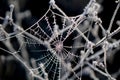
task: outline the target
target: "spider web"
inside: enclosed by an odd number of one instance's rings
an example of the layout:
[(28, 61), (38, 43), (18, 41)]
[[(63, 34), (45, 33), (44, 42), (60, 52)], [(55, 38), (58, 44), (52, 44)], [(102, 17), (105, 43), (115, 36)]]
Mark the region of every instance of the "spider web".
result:
[[(62, 80), (66, 79), (66, 75), (63, 74), (68, 73), (68, 75), (73, 76), (77, 79), (80, 79), (80, 76), (77, 75), (78, 71), (77, 73), (74, 68), (78, 65), (81, 58), (81, 52), (79, 51), (84, 50), (85, 52), (86, 42), (86, 38), (83, 38), (85, 37), (81, 35), (81, 33), (85, 35), (88, 39), (91, 31), (91, 28), (93, 27), (83, 27), (79, 24), (84, 24), (85, 20), (84, 18), (80, 18), (81, 15), (76, 16), (72, 17), (65, 16), (63, 13), (56, 9), (52, 9), (52, 6), (50, 6), (48, 10), (42, 18), (41, 18), (34, 24), (30, 27), (25, 30), (22, 30), (22, 32), (17, 34), (16, 36), (20, 36), (24, 37), (25, 41), (25, 42), (22, 43), (17, 51), (18, 53), (21, 52), (25, 45), (28, 50), (30, 57), (31, 58), (35, 58), (34, 63), (36, 63), (36, 67), (33, 67), (32, 69), (35, 74), (39, 75), (44, 78), (46, 78), (46, 74), (50, 80)], [(89, 25), (92, 26), (93, 22)]]
[[(26, 45), (27, 48), (28, 46), (29, 52), (33, 55), (30, 57), (35, 58), (35, 63), (36, 63), (38, 67), (31, 69), (34, 71), (38, 70), (37, 74), (43, 77), (45, 77), (45, 73), (47, 73), (50, 80), (54, 80), (58, 79), (58, 80), (62, 78), (62, 77), (66, 71), (69, 72), (69, 71), (74, 74), (77, 78), (79, 78), (74, 71), (70, 70), (69, 69), (67, 66), (68, 64), (73, 62), (76, 66), (78, 62), (74, 59), (78, 59), (80, 58), (80, 54), (77, 53), (77, 51), (79, 51), (84, 47), (82, 44), (77, 46), (75, 45), (74, 44), (75, 40), (77, 40), (76, 38), (80, 37), (79, 33), (76, 31), (75, 31), (74, 27), (70, 26), (71, 24), (72, 26), (72, 21), (69, 20), (65, 17), (58, 11), (54, 10), (53, 11), (51, 7), (47, 12), (42, 19), (38, 20), (35, 24), (26, 30), (26, 32), (32, 35), (39, 40), (43, 42), (43, 43), (40, 42), (38, 42), (34, 39), (26, 35), (19, 35), (22, 36), (25, 38), (25, 41), (22, 46)], [(52, 48), (48, 49), (48, 47), (49, 46), (42, 44), (45, 43), (48, 42), (50, 47)], [(44, 66), (42, 70), (40, 66), (42, 64)], [(75, 19), (77, 17), (71, 17), (71, 19)], [(73, 48), (75, 50), (76, 52), (73, 52)], [(71, 65), (71, 67), (73, 66), (75, 65)], [(87, 31), (88, 30), (84, 31), (87, 32)], [(44, 68), (44, 72), (43, 70)], [(22, 47), (21, 48), (22, 50)]]

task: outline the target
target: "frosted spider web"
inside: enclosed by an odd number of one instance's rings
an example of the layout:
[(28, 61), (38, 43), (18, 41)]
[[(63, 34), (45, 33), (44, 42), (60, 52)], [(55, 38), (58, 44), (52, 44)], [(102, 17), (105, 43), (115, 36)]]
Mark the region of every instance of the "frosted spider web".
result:
[[(72, 68), (73, 67), (78, 64), (77, 60), (74, 59), (78, 59), (79, 61), (80, 56), (80, 50), (83, 50), (85, 46), (81, 42), (82, 38), (80, 34), (76, 31), (74, 27), (70, 26), (75, 24), (71, 21), (76, 19), (80, 16), (73, 17), (69, 17), (69, 19), (63, 15), (58, 11), (55, 10), (50, 7), (44, 16), (37, 22), (32, 26), (25, 31), (27, 32), (34, 36), (37, 40), (37, 41), (26, 35), (19, 35), (25, 38), (25, 42), (22, 43), (24, 44), (20, 46), (22, 47), (18, 49), (21, 50), (23, 45), (24, 47), (25, 45), (29, 48), (29, 52), (30, 52), (35, 55), (35, 63), (36, 63), (38, 67), (31, 69), (34, 71), (36, 71), (37, 69), (38, 73), (36, 74), (43, 76), (44, 78), (45, 74), (43, 73), (47, 73), (50, 79), (51, 80), (61, 79), (65, 72), (70, 72), (74, 75), (75, 75), (77, 79), (80, 79), (79, 76), (77, 76), (76, 72), (73, 71)], [(77, 42), (78, 45), (75, 44), (75, 43), (78, 38), (81, 38), (80, 42)], [(89, 32), (88, 28), (87, 28), (82, 32), (85, 33)], [(40, 65), (43, 65), (44, 67), (45, 72), (41, 69)], [(80, 23), (85, 20), (84, 18)], [(74, 65), (71, 65), (71, 63), (74, 63)], [(50, 45), (45, 45), (48, 44)], [(50, 47), (49, 49), (47, 48)], [(79, 53), (77, 53), (78, 51)], [(70, 19), (72, 20), (69, 20)], [(79, 44), (80, 43), (82, 44)]]

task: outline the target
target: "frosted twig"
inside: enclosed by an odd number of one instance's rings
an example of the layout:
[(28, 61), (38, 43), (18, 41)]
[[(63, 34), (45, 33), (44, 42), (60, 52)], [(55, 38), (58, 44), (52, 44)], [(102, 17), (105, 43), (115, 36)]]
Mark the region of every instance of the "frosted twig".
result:
[(86, 63), (89, 67), (98, 72), (106, 77), (111, 79), (112, 80), (117, 80), (107, 74), (103, 72), (97, 68), (92, 65), (93, 64), (87, 63)]
[(114, 12), (111, 20), (109, 25), (108, 30), (110, 33), (114, 20), (116, 15), (119, 9), (120, 5), (120, 1), (119, 0), (116, 8)]

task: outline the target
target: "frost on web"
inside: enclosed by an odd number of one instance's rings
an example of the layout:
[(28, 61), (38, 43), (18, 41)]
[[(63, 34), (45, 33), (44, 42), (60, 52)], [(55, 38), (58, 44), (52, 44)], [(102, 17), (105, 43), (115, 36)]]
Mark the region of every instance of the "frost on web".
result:
[[(73, 18), (71, 16), (70, 20), (68, 20), (69, 16), (68, 18), (63, 15), (60, 12), (54, 11), (51, 7), (48, 11), (40, 21), (36, 22), (33, 26), (28, 29), (27, 28), (27, 32), (31, 34), (36, 38), (37, 38), (37, 42), (36, 40), (31, 38), (28, 36), (24, 36), (24, 37), (26, 41), (24, 44), (26, 44), (30, 50), (28, 51), (30, 52), (34, 55), (36, 55), (35, 60), (37, 66), (39, 66), (43, 65), (45, 70), (45, 73), (47, 73), (50, 79), (53, 80), (57, 79), (61, 79), (62, 78), (60, 77), (65, 75), (62, 73), (69, 72), (69, 69), (71, 70), (72, 66), (77, 65), (77, 60), (74, 60), (80, 57), (78, 56), (81, 54), (76, 52), (80, 52), (81, 48), (82, 50), (84, 46), (83, 44), (73, 45), (77, 42), (75, 42), (79, 36), (78, 32), (73, 29), (76, 29), (71, 26), (72, 24), (73, 26), (72, 19), (74, 20), (77, 17)], [(43, 71), (42, 72), (41, 67), (37, 67), (36, 68), (32, 70), (38, 70), (38, 73), (36, 74), (41, 74), (39, 75), (44, 76), (45, 75)], [(72, 63), (74, 63), (74, 65), (69, 65)], [(70, 71), (70, 72), (74, 73), (71, 71)], [(87, 30), (86, 28), (85, 31)], [(69, 66), (70, 68), (68, 68)]]
[[(91, 30), (95, 27), (93, 26), (95, 22), (96, 21), (88, 21), (91, 20), (96, 20), (97, 22), (97, 10), (96, 11), (93, 9), (97, 9), (98, 8), (97, 3), (93, 1), (91, 1), (85, 9), (83, 14), (77, 16), (69, 17), (54, 3), (50, 2), (50, 5), (48, 10), (43, 17), (39, 20), (33, 25), (29, 28), (25, 30), (28, 33), (32, 35), (32, 37), (27, 35), (22, 35), (25, 39), (25, 43), (22, 43), (28, 47), (29, 51), (33, 56), (31, 57), (35, 59), (34, 62), (35, 63), (38, 65), (32, 69), (36, 74), (41, 76), (46, 79), (46, 75), (50, 80), (57, 80), (55, 79), (61, 80), (65, 80), (63, 79), (69, 78), (70, 75), (72, 75), (70, 78), (80, 79), (82, 75), (80, 74), (83, 72), (78, 73), (77, 70), (78, 69), (82, 69), (84, 58), (82, 60), (82, 58), (89, 46), (91, 47), (90, 52), (91, 53), (93, 53), (92, 48), (94, 44), (91, 42), (96, 40), (95, 39), (95, 38)], [(89, 7), (94, 10), (95, 11), (86, 10), (88, 9), (87, 7)], [(88, 15), (88, 20), (86, 16), (86, 15)], [(92, 38), (88, 37), (90, 36), (93, 36)], [(89, 41), (90, 38), (93, 41)], [(91, 19), (94, 18), (96, 18), (95, 19)]]

